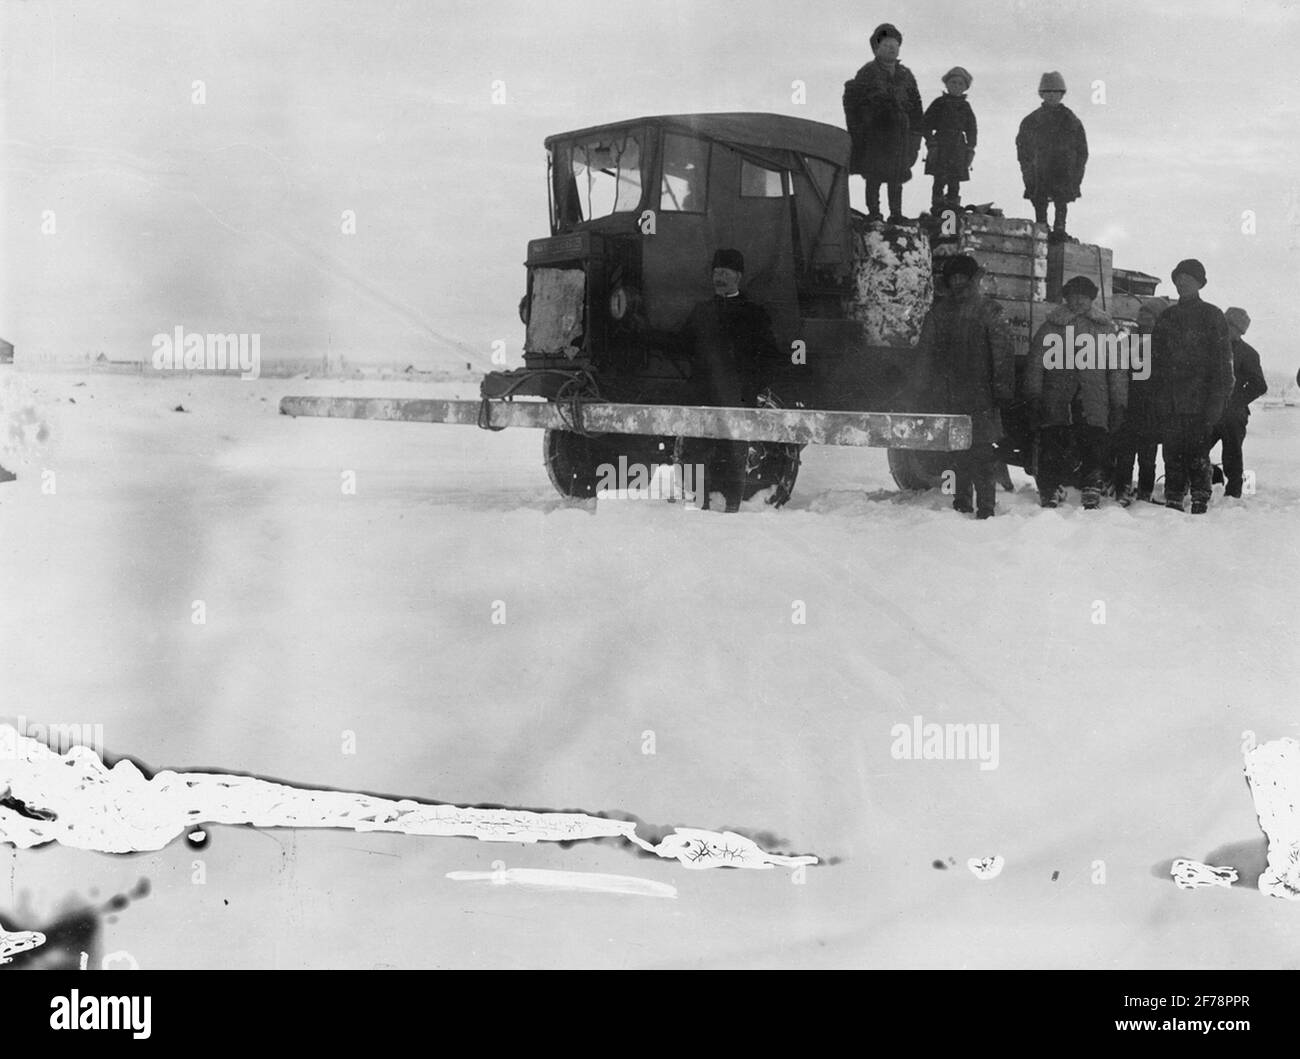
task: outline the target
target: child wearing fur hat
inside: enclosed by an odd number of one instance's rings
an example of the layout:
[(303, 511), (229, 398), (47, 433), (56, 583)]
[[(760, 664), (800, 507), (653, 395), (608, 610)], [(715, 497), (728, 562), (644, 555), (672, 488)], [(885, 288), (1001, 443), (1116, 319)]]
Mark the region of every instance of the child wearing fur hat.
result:
[(929, 105), (923, 117), (922, 129), (927, 147), (925, 172), (933, 177), (932, 212), (936, 216), (945, 205), (960, 207), (960, 183), (970, 179), (969, 169), (974, 157), (977, 137), (977, 125), (974, 113), (966, 97), (973, 80), (969, 72), (960, 66), (955, 66), (942, 78), (946, 91)]
[(877, 27), (869, 39), (875, 58), (859, 70), (853, 79), (845, 83), (842, 102), (851, 142), (850, 172), (864, 176), (866, 183), (866, 198), (870, 220), (881, 221), (879, 200), (881, 184), (886, 185), (890, 214), (888, 223), (895, 225), (909, 223), (902, 213), (902, 185), (909, 180), (921, 144), (923, 115), (919, 91), (914, 76), (898, 59), (903, 35), (894, 25), (886, 23)]
[(1064, 242), (1067, 237), (1065, 230), (1068, 203), (1081, 197), (1081, 184), (1088, 156), (1086, 135), (1081, 121), (1062, 101), (1067, 89), (1062, 75), (1054, 71), (1043, 74), (1038, 87), (1042, 105), (1023, 119), (1016, 140), (1017, 152), (1024, 182), (1024, 197), (1033, 204), (1037, 223), (1047, 224), (1047, 203), (1055, 202), (1055, 216), (1050, 242)]

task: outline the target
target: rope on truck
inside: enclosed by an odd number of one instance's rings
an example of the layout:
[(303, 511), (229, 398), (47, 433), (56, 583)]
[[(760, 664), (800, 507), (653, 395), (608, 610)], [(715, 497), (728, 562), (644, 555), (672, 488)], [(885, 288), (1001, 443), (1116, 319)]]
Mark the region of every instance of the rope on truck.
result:
[(506, 427), (493, 425), (491, 421), (491, 406), (493, 400), (511, 401), (515, 393), (524, 385), (546, 375), (558, 375), (563, 378), (553, 402), (566, 429), (585, 437), (594, 436), (582, 426), (582, 405), (585, 399), (602, 400), (599, 387), (592, 373), (588, 370), (547, 369), (541, 368), (520, 372), (503, 393), (495, 397), (481, 396), (477, 419), (478, 428), (496, 432), (504, 431)]

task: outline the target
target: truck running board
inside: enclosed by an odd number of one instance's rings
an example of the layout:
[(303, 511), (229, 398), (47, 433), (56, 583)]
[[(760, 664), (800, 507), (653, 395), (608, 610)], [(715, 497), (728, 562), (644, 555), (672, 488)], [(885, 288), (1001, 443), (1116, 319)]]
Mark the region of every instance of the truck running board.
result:
[(455, 400), (286, 396), (281, 399), (280, 412), (285, 415), (453, 424), (500, 429), (514, 427), (566, 430), (582, 433), (710, 438), (773, 443), (879, 447), (948, 451), (969, 449), (972, 440), (970, 416), (955, 415), (761, 408), (731, 408), (582, 401), (577, 403), (522, 400)]

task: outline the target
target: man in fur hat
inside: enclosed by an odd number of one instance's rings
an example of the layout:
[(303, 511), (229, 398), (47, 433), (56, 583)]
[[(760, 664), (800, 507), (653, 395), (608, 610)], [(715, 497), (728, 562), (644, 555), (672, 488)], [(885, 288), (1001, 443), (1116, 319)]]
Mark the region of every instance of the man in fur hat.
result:
[(1043, 74), (1039, 88), (1041, 106), (1023, 119), (1016, 140), (1017, 152), (1024, 182), (1024, 197), (1034, 205), (1036, 222), (1046, 224), (1048, 202), (1055, 202), (1055, 218), (1049, 240), (1062, 243), (1067, 238), (1065, 229), (1068, 203), (1081, 197), (1081, 184), (1088, 156), (1086, 135), (1081, 121), (1062, 101), (1067, 89), (1061, 73), (1053, 71)]
[(1057, 507), (1057, 489), (1067, 482), (1074, 458), (1079, 459), (1083, 509), (1098, 509), (1106, 476), (1109, 433), (1118, 429), (1125, 415), (1129, 379), (1126, 369), (1107, 367), (1105, 337), (1119, 331), (1109, 316), (1092, 304), (1099, 290), (1089, 278), (1077, 275), (1062, 287), (1064, 304), (1053, 307), (1032, 341), (1025, 367), (1023, 393), (1039, 430), (1040, 452), (1036, 477), (1041, 507)]
[(1012, 342), (999, 305), (979, 293), (979, 265), (970, 255), (956, 255), (946, 260), (941, 273), (946, 295), (938, 298), (925, 318), (916, 350), (917, 373), (910, 388), (917, 407), (942, 413), (970, 415), (972, 422), (972, 445), (968, 451), (952, 453), (956, 492), (952, 507), (961, 513), (972, 512), (972, 490), (977, 520), (994, 516), (999, 460), (994, 445), (1003, 436), (1001, 409), (1008, 407), (1015, 397), (1015, 368)]
[[(696, 399), (701, 405), (721, 407), (756, 407), (757, 396), (782, 361), (767, 311), (759, 304), (749, 301), (739, 287), (746, 267), (740, 250), (727, 248), (717, 250), (712, 260), (713, 298), (694, 305), (681, 334), (681, 344), (693, 362), (693, 377), (697, 383)], [(728, 513), (739, 510), (746, 481), (748, 442), (717, 439), (694, 439), (688, 442), (693, 462), (704, 464), (706, 477), (704, 507), (708, 507), (708, 494), (715, 480), (724, 496)]]
[(977, 125), (974, 113), (966, 97), (972, 83), (970, 73), (958, 65), (944, 75), (945, 93), (935, 99), (925, 111), (922, 128), (927, 146), (925, 172), (933, 177), (932, 214), (937, 216), (945, 205), (956, 208), (960, 206), (960, 183), (970, 179), (969, 169), (974, 157), (977, 138)]
[(880, 221), (880, 186), (886, 184), (891, 224), (908, 223), (902, 212), (902, 184), (911, 179), (911, 170), (918, 156), (922, 135), (923, 114), (920, 95), (914, 76), (897, 59), (903, 36), (892, 24), (877, 26), (870, 39), (875, 58), (860, 69), (852, 80), (845, 83), (842, 102), (852, 143), (850, 171), (865, 178), (867, 206), (870, 220)]
[(1226, 409), (1216, 428), (1211, 444), (1222, 441), (1222, 463), (1225, 482), (1225, 496), (1241, 498), (1244, 472), (1242, 448), (1250, 412), (1248, 404), (1268, 391), (1259, 355), (1243, 338), (1251, 322), (1248, 313), (1240, 307), (1231, 307), (1223, 314), (1229, 330), (1233, 355), (1234, 388)]
[(1196, 259), (1186, 259), (1175, 266), (1171, 277), (1180, 299), (1157, 319), (1152, 336), (1152, 397), (1163, 449), (1166, 473), (1165, 506), (1181, 511), (1190, 485), (1193, 514), (1206, 513), (1211, 496), (1211, 473), (1209, 457), (1213, 433), (1226, 407), (1234, 387), (1233, 358), (1227, 320), (1218, 308), (1202, 300), (1199, 293), (1207, 281), (1204, 266)]

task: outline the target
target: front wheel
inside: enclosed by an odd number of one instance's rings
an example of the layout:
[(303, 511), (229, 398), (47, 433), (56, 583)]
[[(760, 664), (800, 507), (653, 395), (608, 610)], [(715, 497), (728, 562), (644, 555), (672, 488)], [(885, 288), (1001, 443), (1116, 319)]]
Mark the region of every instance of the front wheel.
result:
[(545, 465), (552, 484), (561, 495), (569, 499), (589, 499), (596, 495), (599, 479), (598, 469), (607, 459), (607, 454), (599, 439), (563, 430), (548, 429), (544, 433), (543, 444)]

